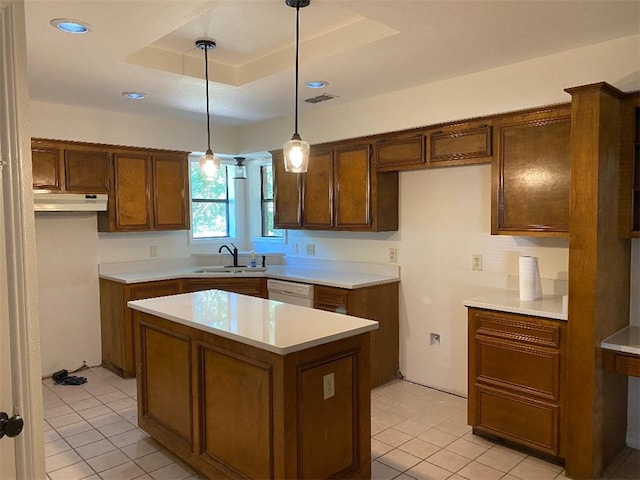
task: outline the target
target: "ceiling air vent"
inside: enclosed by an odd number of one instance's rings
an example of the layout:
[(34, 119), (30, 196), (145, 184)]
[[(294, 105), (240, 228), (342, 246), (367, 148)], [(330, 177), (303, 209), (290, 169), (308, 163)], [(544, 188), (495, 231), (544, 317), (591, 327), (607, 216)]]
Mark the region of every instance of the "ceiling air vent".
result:
[(315, 97), (309, 98), (304, 101), (308, 103), (313, 103), (313, 104), (322, 102), (327, 101), (331, 99), (336, 98), (336, 96), (327, 94), (322, 94)]

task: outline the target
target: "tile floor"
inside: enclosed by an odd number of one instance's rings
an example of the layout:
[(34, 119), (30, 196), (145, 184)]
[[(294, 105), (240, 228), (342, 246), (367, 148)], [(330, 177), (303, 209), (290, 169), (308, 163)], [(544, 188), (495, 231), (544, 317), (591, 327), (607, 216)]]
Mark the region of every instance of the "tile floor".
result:
[[(466, 423), (466, 399), (451, 395), (404, 381), (394, 381), (372, 391), (372, 479), (470, 479), (541, 480), (565, 478), (561, 467), (487, 441), (473, 435)], [(45, 447), (47, 480), (103, 479), (108, 480), (152, 479), (161, 480), (202, 479), (191, 468), (169, 453), (137, 427), (136, 385), (134, 379), (124, 380), (99, 366), (76, 374), (88, 377), (88, 382), (80, 386), (58, 386), (50, 379), (43, 380), (45, 427)], [(640, 478), (640, 451), (626, 448), (602, 478), (635, 480)]]

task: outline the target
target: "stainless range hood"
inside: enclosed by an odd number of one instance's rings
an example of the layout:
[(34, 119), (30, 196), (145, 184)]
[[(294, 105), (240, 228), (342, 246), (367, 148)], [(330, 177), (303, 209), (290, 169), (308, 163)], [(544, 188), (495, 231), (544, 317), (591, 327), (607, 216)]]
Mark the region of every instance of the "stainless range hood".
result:
[(104, 194), (78, 194), (42, 192), (34, 191), (34, 211), (56, 212), (93, 211), (106, 211), (108, 203), (108, 195)]

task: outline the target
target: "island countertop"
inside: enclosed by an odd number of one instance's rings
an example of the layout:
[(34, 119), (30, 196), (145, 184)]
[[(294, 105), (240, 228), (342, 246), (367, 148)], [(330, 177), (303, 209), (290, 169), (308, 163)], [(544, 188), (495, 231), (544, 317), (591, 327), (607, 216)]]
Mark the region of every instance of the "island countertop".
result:
[(378, 323), (371, 320), (319, 310), (217, 290), (208, 290), (196, 292), (127, 302), (130, 308), (208, 332), (278, 354), (284, 355), (377, 329)]

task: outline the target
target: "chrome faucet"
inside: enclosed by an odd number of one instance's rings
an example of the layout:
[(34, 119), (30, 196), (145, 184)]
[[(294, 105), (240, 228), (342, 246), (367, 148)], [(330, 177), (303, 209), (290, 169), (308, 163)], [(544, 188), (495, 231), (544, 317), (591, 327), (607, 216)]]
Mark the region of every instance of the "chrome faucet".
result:
[(233, 265), (234, 267), (238, 267), (238, 251), (235, 245), (232, 243), (231, 245), (233, 246), (233, 250), (228, 246), (226, 244), (221, 246), (218, 251), (218, 253), (222, 253), (222, 250), (225, 249), (232, 255), (233, 259)]

